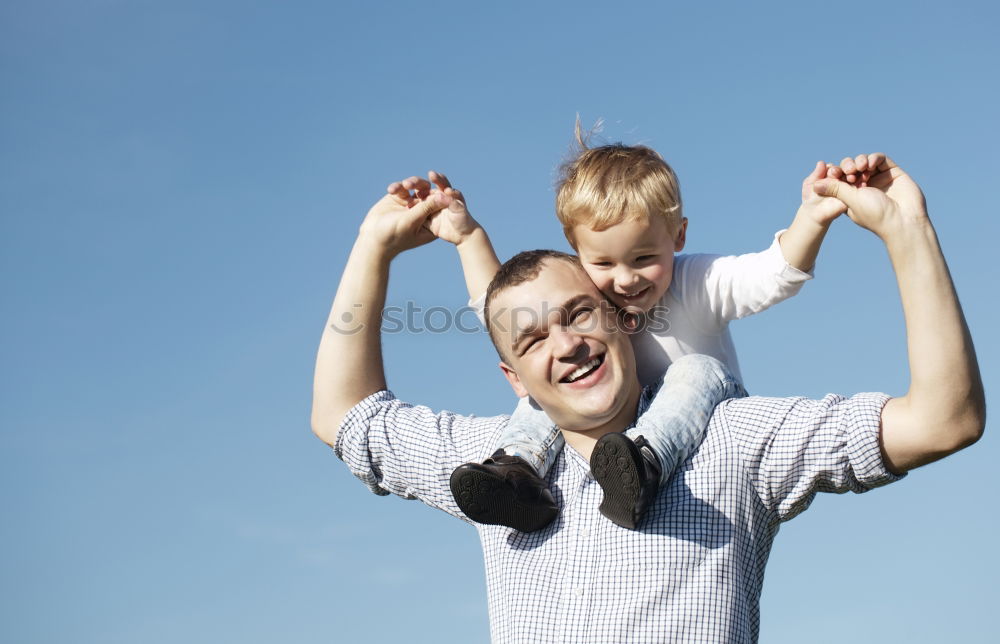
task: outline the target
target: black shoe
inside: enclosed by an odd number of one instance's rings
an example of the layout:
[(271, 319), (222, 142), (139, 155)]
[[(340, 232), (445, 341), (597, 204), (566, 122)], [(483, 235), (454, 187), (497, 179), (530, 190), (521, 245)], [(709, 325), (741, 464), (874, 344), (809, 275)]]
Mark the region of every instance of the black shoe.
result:
[(640, 436), (634, 442), (622, 433), (609, 433), (602, 437), (594, 447), (590, 461), (592, 473), (604, 492), (604, 498), (599, 508), (600, 512), (617, 525), (634, 530), (658, 494), (661, 470), (656, 458), (644, 438)]
[(526, 461), (519, 457), (509, 456), (500, 450), (482, 464), (472, 463), (461, 465), (451, 474), (450, 485), (454, 498), (465, 515), (477, 523), (507, 526), (523, 532), (531, 532), (547, 526), (560, 512), (544, 481)]

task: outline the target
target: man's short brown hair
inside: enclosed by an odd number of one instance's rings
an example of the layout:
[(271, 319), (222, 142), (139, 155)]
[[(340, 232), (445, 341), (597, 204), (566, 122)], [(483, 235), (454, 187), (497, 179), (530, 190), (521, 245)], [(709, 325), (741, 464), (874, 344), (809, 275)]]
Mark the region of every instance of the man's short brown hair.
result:
[(568, 241), (575, 247), (571, 229), (580, 224), (598, 232), (620, 223), (659, 217), (663, 218), (671, 235), (676, 235), (683, 219), (681, 194), (677, 177), (670, 165), (653, 149), (641, 145), (629, 146), (619, 143), (589, 148), (577, 121), (576, 130), (578, 154), (562, 165), (557, 186), (556, 212)]

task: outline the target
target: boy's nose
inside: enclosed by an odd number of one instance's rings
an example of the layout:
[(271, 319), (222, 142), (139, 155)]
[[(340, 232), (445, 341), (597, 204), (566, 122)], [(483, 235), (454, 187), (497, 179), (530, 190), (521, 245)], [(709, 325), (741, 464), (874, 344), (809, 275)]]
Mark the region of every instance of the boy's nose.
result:
[(627, 290), (637, 285), (638, 283), (638, 275), (631, 272), (621, 273), (616, 277), (616, 284), (620, 290)]

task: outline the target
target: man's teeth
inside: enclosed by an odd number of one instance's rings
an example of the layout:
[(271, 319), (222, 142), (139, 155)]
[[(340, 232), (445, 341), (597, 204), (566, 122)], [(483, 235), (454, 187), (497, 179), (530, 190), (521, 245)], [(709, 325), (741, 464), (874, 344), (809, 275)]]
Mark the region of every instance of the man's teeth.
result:
[(582, 378), (601, 364), (601, 358), (596, 358), (586, 363), (575, 370), (564, 379), (565, 382), (571, 383)]

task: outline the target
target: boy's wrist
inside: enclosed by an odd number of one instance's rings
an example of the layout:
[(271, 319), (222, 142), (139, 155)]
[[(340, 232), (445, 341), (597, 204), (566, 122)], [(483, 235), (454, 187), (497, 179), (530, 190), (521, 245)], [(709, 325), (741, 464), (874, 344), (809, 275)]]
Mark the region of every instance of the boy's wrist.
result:
[(828, 230), (833, 221), (837, 217), (830, 217), (820, 211), (817, 207), (803, 202), (800, 206), (794, 218), (798, 225), (811, 227), (815, 229), (824, 231)]
[(481, 225), (478, 224), (469, 232), (461, 236), (455, 245), (459, 250), (488, 240), (485, 230)]

